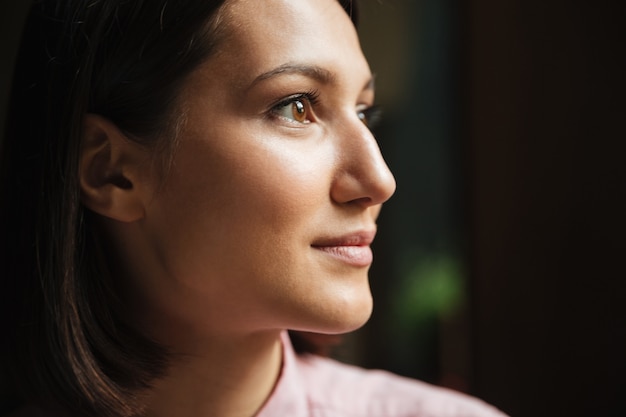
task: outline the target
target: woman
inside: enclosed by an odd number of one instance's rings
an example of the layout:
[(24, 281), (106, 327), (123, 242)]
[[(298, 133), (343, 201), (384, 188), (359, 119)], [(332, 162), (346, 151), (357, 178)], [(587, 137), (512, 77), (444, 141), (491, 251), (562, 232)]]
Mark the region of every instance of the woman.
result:
[(285, 329), (333, 334), (355, 330), (368, 319), (372, 306), (367, 276), (380, 205), (394, 193), (394, 181), (366, 124), (373, 111), (374, 82), (350, 19), (352, 7), (333, 0), (123, 1), (42, 0), (33, 5), (20, 54), (3, 148), (1, 202), (3, 330), (3, 375), (22, 406), (14, 415), (107, 416), (341, 416), (502, 415), (479, 401), (384, 373), (360, 371), (317, 356), (295, 356)]

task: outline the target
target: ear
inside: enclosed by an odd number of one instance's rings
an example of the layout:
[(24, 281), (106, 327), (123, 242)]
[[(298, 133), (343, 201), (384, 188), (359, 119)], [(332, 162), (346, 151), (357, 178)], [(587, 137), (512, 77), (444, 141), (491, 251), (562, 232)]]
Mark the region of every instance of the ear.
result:
[(145, 217), (145, 207), (141, 192), (142, 186), (139, 182), (146, 179), (146, 168), (150, 168), (148, 152), (142, 147), (131, 141), (110, 121), (100, 116), (93, 114), (89, 114), (85, 117), (82, 135), (81, 152), (79, 164), (79, 176), (81, 192), (81, 201), (89, 209), (103, 216), (123, 222), (132, 222)]

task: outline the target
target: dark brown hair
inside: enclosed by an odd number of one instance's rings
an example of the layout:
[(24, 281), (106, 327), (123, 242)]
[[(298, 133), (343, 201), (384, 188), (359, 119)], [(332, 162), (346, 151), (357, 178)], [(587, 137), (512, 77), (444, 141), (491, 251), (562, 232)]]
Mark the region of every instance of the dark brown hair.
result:
[(147, 146), (153, 146), (172, 126), (172, 106), (185, 76), (210, 55), (217, 29), (214, 19), (223, 1), (166, 0), (102, 1), (68, 0), (59, 1), (43, 0), (34, 3), (26, 25), (16, 67), (2, 154), (0, 218), (0, 253), (3, 344), (3, 373), (15, 387), (16, 395), (26, 401), (54, 404), (82, 415), (135, 415), (137, 402), (135, 396), (163, 371), (166, 359), (163, 349), (132, 329), (117, 311), (115, 294), (108, 286), (106, 264), (99, 255), (98, 243), (86, 212), (80, 203), (77, 173), (82, 120), (87, 112), (100, 113)]
[[(24, 32), (16, 67), (0, 158), (0, 376), (15, 405), (22, 402), (37, 403), (79, 415), (132, 416), (140, 410), (141, 392), (150, 386), (151, 381), (163, 373), (167, 364), (167, 351), (131, 327), (123, 315), (115, 291), (111, 288), (107, 265), (88, 212), (80, 203), (78, 173), (82, 120), (87, 113), (97, 113), (109, 119), (134, 140), (151, 147), (170, 146), (176, 135), (176, 97), (187, 75), (212, 53), (220, 39), (220, 10), (224, 0), (40, 0), (34, 2)], [(340, 1), (345, 9), (355, 18), (351, 1)]]

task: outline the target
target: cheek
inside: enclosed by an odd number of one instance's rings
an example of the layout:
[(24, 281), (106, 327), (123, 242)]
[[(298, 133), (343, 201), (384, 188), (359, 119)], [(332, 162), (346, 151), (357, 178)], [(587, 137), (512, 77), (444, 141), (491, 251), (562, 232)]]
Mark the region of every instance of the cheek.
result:
[[(160, 257), (178, 263), (182, 259), (187, 267), (198, 269), (206, 258), (221, 259), (234, 257), (233, 251), (255, 250), (269, 239), (281, 241), (309, 236), (328, 214), (330, 204), (331, 158), (321, 149), (312, 149), (304, 143), (262, 139), (244, 135), (244, 140), (234, 140), (231, 135), (227, 146), (216, 147), (207, 141), (196, 141), (179, 149), (170, 175), (155, 205), (155, 227), (162, 230), (156, 239), (165, 243)], [(254, 253), (241, 253), (251, 257)]]
[(219, 197), (223, 199), (223, 218), (228, 218), (238, 213), (247, 215), (251, 223), (258, 222), (260, 226), (270, 222), (275, 227), (283, 225), (291, 227), (296, 223), (309, 221), (312, 215), (318, 215), (326, 209), (330, 198), (330, 186), (332, 174), (332, 155), (323, 147), (315, 147), (305, 141), (268, 138), (256, 138), (249, 136), (236, 149), (222, 154), (218, 163), (212, 174), (220, 177), (212, 187), (217, 185)]

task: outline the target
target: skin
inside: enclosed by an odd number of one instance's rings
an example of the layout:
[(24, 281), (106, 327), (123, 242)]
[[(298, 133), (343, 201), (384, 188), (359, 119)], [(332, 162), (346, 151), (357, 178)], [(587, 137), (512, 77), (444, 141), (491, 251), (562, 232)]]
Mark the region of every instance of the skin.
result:
[[(86, 144), (107, 138), (102, 146), (86, 146), (83, 186), (85, 204), (104, 216), (103, 221), (125, 278), (121, 284), (131, 307), (129, 312), (140, 327), (176, 353), (167, 377), (157, 383), (148, 397), (146, 416), (187, 415), (253, 416), (271, 392), (280, 371), (280, 332), (285, 328), (336, 334), (360, 327), (371, 315), (372, 300), (368, 282), (369, 250), (381, 204), (393, 194), (396, 184), (370, 131), (359, 117), (374, 101), (372, 76), (351, 21), (336, 0), (268, 1), (236, 0), (229, 2), (225, 17), (227, 35), (218, 52), (189, 77), (178, 101), (185, 120), (171, 169), (164, 178), (149, 163), (150, 155), (120, 139), (121, 133), (94, 115), (87, 122)], [(313, 91), (318, 97), (315, 103), (303, 98), (289, 102), (284, 98)], [(124, 175), (125, 181), (109, 181), (107, 189), (97, 177), (111, 178)]]

